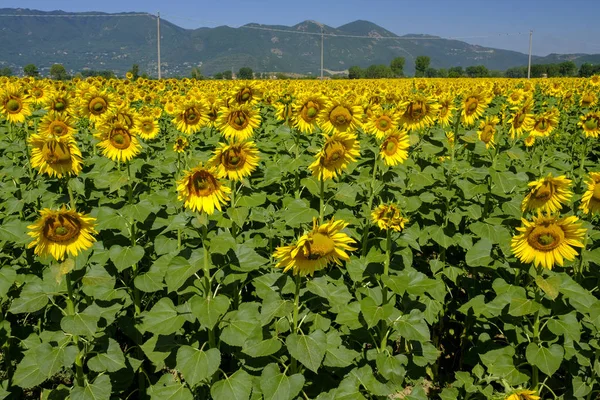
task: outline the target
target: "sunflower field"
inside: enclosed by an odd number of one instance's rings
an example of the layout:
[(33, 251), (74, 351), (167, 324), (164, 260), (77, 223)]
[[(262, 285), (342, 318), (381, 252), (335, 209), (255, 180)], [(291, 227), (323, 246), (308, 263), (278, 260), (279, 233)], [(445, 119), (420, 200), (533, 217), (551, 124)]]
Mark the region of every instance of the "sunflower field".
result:
[(88, 400), (131, 399), (181, 400), (318, 399), (600, 399), (600, 150), (600, 76), (587, 79), (418, 79), (335, 81), (285, 81), (107, 80), (96, 78), (67, 81), (0, 78), (0, 399), (57, 399)]

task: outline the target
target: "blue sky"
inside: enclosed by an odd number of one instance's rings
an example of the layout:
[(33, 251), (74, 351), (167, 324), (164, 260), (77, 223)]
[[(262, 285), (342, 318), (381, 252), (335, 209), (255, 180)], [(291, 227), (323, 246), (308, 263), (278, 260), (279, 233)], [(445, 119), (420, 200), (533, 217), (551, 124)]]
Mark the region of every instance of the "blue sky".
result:
[(280, 0), (167, 1), (161, 0), (103, 0), (92, 2), (77, 0), (0, 0), (0, 7), (17, 7), (43, 10), (88, 11), (118, 12), (141, 11), (155, 13), (160, 11), (162, 17), (184, 28), (212, 27), (220, 25), (238, 26), (251, 22), (266, 24), (292, 25), (308, 19), (317, 21), (336, 27), (358, 19), (369, 20), (397, 34), (416, 33), (434, 34), (444, 37), (472, 37), (460, 39), (470, 43), (524, 52), (528, 52), (528, 31), (533, 28), (533, 54), (546, 55), (550, 53), (600, 53), (600, 25), (593, 22), (600, 13), (600, 0), (503, 0), (499, 1), (481, 0), (348, 0), (342, 1), (320, 0), (302, 0), (298, 1)]

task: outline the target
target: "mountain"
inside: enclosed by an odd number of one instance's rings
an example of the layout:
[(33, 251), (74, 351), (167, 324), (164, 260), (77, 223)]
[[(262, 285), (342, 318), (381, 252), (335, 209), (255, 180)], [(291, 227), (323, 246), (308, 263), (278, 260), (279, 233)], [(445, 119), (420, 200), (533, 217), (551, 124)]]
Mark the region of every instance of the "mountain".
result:
[[(395, 57), (400, 56), (406, 59), (405, 73), (414, 74), (414, 59), (420, 55), (430, 56), (432, 68), (448, 68), (454, 66), (484, 65), (490, 69), (500, 70), (527, 64), (527, 55), (518, 52), (484, 47), (429, 35), (415, 34), (399, 36), (371, 22), (359, 20), (335, 28), (312, 21), (305, 21), (293, 26), (263, 25), (253, 23), (237, 28), (222, 26), (214, 28), (184, 29), (161, 18), (161, 63), (164, 76), (188, 76), (193, 66), (201, 66), (202, 74), (209, 75), (228, 69), (235, 71), (244, 66), (250, 67), (256, 72), (281, 72), (319, 75), (321, 47), (321, 28), (326, 35), (324, 41), (324, 69), (332, 72), (346, 70), (353, 65), (364, 67), (374, 64), (388, 64)], [(155, 16), (133, 13), (122, 16), (95, 12), (85, 13), (48, 12), (26, 9), (3, 8), (0, 13), (0, 67), (7, 66), (20, 73), (24, 64), (33, 63), (45, 74), (53, 63), (61, 63), (72, 73), (85, 69), (112, 70), (122, 76), (134, 63), (140, 65), (140, 70), (156, 76), (157, 62), (157, 25)], [(600, 56), (576, 55), (578, 59)], [(85, 17), (86, 14), (102, 15)], [(544, 58), (535, 57), (535, 62)]]

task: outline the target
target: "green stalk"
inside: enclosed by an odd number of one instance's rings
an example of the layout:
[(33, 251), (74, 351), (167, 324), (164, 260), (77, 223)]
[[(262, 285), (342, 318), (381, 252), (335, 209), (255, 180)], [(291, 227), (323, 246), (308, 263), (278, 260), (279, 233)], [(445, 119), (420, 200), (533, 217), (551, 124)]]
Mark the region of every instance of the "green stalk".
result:
[[(289, 128), (294, 131), (295, 135), (294, 134), (295, 142), (295, 159), (297, 160), (300, 156), (300, 148), (299, 150), (300, 142), (300, 132), (296, 129), (295, 129), (291, 127)], [(300, 198), (300, 180), (299, 173), (298, 169), (295, 169), (295, 196), (297, 199)], [(286, 120), (286, 125), (287, 123), (287, 118)]]
[(322, 223), (324, 222), (323, 217), (324, 219), (324, 202), (325, 204), (324, 198), (325, 194), (324, 193), (324, 181), (323, 177), (321, 177), (320, 182), (320, 215), (319, 220), (320, 218), (320, 223)]
[[(75, 359), (76, 373), (76, 379), (77, 385), (83, 387), (85, 384), (83, 369), (83, 360), (85, 356), (84, 349), (81, 348), (79, 339), (79, 335), (73, 335), (73, 341), (78, 349), (79, 350), (78, 354)], [(71, 274), (70, 272), (66, 274), (67, 293), (68, 291), (67, 304), (67, 314), (71, 316), (75, 316), (75, 303), (73, 291), (73, 285), (71, 279)]]
[[(136, 319), (141, 313), (141, 297), (139, 289), (133, 284), (134, 280), (138, 273), (138, 263), (135, 263), (132, 267), (131, 285), (133, 285), (134, 305), (134, 314)], [(133, 190), (131, 170), (129, 161), (127, 162), (128, 186), (128, 202), (132, 207), (134, 201), (133, 194)], [(146, 383), (143, 370), (143, 362), (140, 366), (140, 372), (138, 375), (138, 388), (140, 394), (145, 394), (145, 389)], [(130, 221), (130, 229), (131, 245), (132, 247), (136, 245), (136, 236), (135, 221), (132, 214)], [(136, 351), (136, 354), (139, 359), (143, 361), (144, 356), (139, 344), (142, 340), (141, 336), (138, 332), (137, 337), (138, 347)]]
[[(375, 190), (374, 185), (376, 181), (377, 169), (377, 156), (375, 156), (372, 174), (371, 189), (369, 198), (368, 203), (368, 213), (371, 213), (374, 198), (374, 194)], [(368, 238), (370, 226), (370, 214), (368, 214), (365, 222), (365, 226), (363, 231), (362, 244), (362, 257), (366, 257), (367, 250)]]
[[(382, 306), (385, 306), (388, 302), (388, 289), (384, 282), (383, 277), (388, 276), (389, 272), (389, 268), (391, 261), (392, 253), (391, 248), (392, 246), (391, 233), (390, 229), (386, 229), (386, 257), (384, 263), (384, 268), (383, 273), (381, 277), (382, 297)], [(388, 329), (386, 321), (382, 320), (380, 323), (380, 333), (381, 335), (380, 352), (383, 352), (387, 348)]]
[[(537, 344), (539, 343), (540, 326), (540, 322), (539, 309), (534, 315), (533, 338), (533, 342)], [(539, 370), (537, 365), (532, 365), (532, 389), (538, 391), (539, 381)], [(539, 288), (536, 283), (534, 286), (535, 300), (539, 304), (541, 299)], [(537, 269), (537, 276), (541, 275), (540, 269)]]
[(579, 182), (578, 187), (580, 191), (582, 186), (585, 180), (584, 172), (585, 170), (585, 163), (587, 156), (588, 142), (588, 138), (586, 137), (585, 136), (584, 141), (583, 150), (580, 157), (580, 163)]
[[(212, 298), (212, 289), (211, 280), (209, 259), (210, 255), (207, 243), (208, 228), (207, 225), (202, 225), (202, 240), (204, 260), (203, 265), (205, 292), (205, 294), (209, 300)], [(214, 329), (208, 329), (209, 344), (209, 348), (215, 348), (216, 346), (215, 336)]]
[[(293, 329), (291, 333), (296, 334), (298, 327), (299, 303), (300, 292), (301, 284), (301, 278), (300, 274), (295, 274), (295, 295), (294, 299), (293, 322)], [(292, 357), (291, 360), (291, 373), (294, 374), (297, 372), (297, 360)]]
[(66, 178), (65, 180), (67, 188), (68, 196), (69, 194), (70, 204), (71, 210), (75, 211), (76, 209), (76, 203), (75, 199), (74, 194), (71, 187), (69, 183), (70, 182), (70, 178)]
[[(232, 212), (235, 209), (236, 193), (236, 181), (232, 179), (231, 184), (231, 204), (230, 208)], [(231, 234), (235, 240), (237, 236), (237, 227), (236, 223), (232, 220)]]

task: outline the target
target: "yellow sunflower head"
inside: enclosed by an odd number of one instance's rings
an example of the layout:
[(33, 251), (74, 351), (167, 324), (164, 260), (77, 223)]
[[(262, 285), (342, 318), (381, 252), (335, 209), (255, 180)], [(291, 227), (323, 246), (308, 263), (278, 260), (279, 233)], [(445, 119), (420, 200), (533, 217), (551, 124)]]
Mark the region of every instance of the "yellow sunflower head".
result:
[(392, 229), (398, 232), (404, 229), (405, 225), (409, 220), (403, 217), (399, 208), (396, 204), (382, 204), (372, 211), (371, 216), (373, 222), (376, 223), (381, 230), (385, 230)]
[(435, 119), (439, 111), (439, 107), (434, 98), (428, 97), (423, 95), (417, 94), (408, 99), (403, 108), (403, 112), (400, 121), (400, 125), (404, 128), (410, 130), (416, 130), (431, 126), (435, 124)]
[(117, 104), (117, 98), (106, 90), (100, 91), (94, 87), (80, 100), (79, 114), (80, 116), (89, 118), (92, 123), (94, 123), (109, 114), (112, 114), (116, 112)]
[(75, 123), (74, 119), (67, 114), (63, 113), (57, 113), (53, 111), (49, 111), (42, 119), (38, 128), (38, 133), (45, 136), (50, 136), (58, 138), (68, 136), (73, 136), (76, 132)]
[(524, 133), (529, 132), (533, 129), (534, 121), (534, 117), (531, 111), (533, 104), (532, 100), (529, 100), (521, 106), (511, 108), (513, 115), (507, 120), (510, 124), (509, 135), (512, 138), (518, 138)]
[(480, 122), (479, 129), (477, 133), (480, 140), (485, 144), (486, 148), (494, 147), (495, 143), (494, 137), (496, 132), (496, 126), (499, 122), (499, 119), (496, 117), (486, 117), (485, 120)]
[(200, 165), (190, 171), (186, 171), (184, 176), (177, 183), (178, 199), (184, 201), (184, 207), (194, 211), (205, 212), (210, 215), (214, 213), (215, 209), (221, 211), (221, 205), (230, 200), (228, 195), (231, 191), (231, 189), (219, 181), (216, 175), (216, 167), (210, 167), (206, 168)]
[(208, 113), (209, 109), (207, 103), (202, 99), (193, 99), (184, 102), (179, 106), (175, 108), (174, 113), (175, 117), (172, 121), (180, 132), (190, 135), (198, 132), (209, 123)]
[(398, 126), (398, 118), (394, 109), (383, 109), (381, 106), (377, 106), (370, 110), (366, 123), (364, 127), (365, 132), (376, 136), (376, 138), (380, 140), (390, 133), (396, 130)]
[(597, 138), (600, 134), (600, 112), (591, 112), (587, 114), (580, 117), (578, 124), (583, 130), (586, 137)]
[(462, 107), (461, 114), (461, 119), (462, 123), (466, 126), (472, 126), (478, 118), (482, 116), (483, 113), (487, 107), (491, 99), (487, 93), (480, 91), (473, 91), (466, 93), (463, 97)]
[(45, 82), (41, 80), (37, 80), (32, 83), (28, 88), (27, 93), (32, 100), (34, 104), (39, 105), (44, 104), (49, 97), (52, 91), (52, 87)]
[(318, 125), (318, 122), (322, 115), (327, 103), (327, 99), (323, 96), (319, 94), (310, 94), (301, 96), (293, 103), (293, 116), (294, 126), (304, 134), (313, 133)]
[(333, 179), (344, 169), (359, 156), (359, 143), (355, 135), (347, 133), (336, 133), (330, 136), (326, 136), (326, 141), (321, 151), (316, 155), (316, 159), (309, 167), (313, 175), (322, 180)]
[(260, 126), (261, 118), (254, 108), (246, 105), (239, 105), (241, 106), (222, 107), (220, 110), (220, 115), (218, 125), (219, 129), (225, 138), (232, 141), (244, 141), (251, 137), (256, 129)]
[(582, 241), (586, 233), (586, 229), (582, 228), (576, 216), (560, 218), (556, 215), (540, 213), (530, 221), (522, 219), (523, 226), (516, 230), (520, 233), (512, 238), (511, 247), (514, 254), (523, 263), (534, 263), (536, 267), (540, 265), (544, 268), (551, 269), (556, 264), (563, 266), (564, 259), (571, 261), (575, 259), (577, 253), (574, 247), (584, 247)]
[(182, 136), (178, 136), (176, 139), (175, 143), (173, 146), (173, 150), (178, 153), (184, 153), (185, 151), (189, 146), (189, 142), (187, 138)]
[(540, 396), (538, 396), (536, 391), (530, 390), (520, 389), (514, 391), (508, 396), (504, 399), (507, 400), (540, 400)]
[(341, 266), (343, 261), (349, 260), (349, 255), (345, 252), (356, 250), (351, 245), (355, 244), (355, 241), (345, 233), (341, 232), (348, 224), (341, 220), (336, 221), (333, 219), (326, 223), (318, 225), (315, 218), (312, 230), (300, 237), (296, 244), (287, 246), (280, 247), (274, 252), (274, 256), (278, 261), (276, 267), (283, 267), (285, 272), (292, 270), (293, 275), (297, 275), (304, 276), (308, 275), (312, 276), (314, 272), (323, 269), (332, 262)]
[(548, 176), (539, 180), (529, 183), (530, 191), (523, 200), (521, 208), (523, 212), (531, 210), (552, 212), (556, 212), (561, 210), (563, 204), (566, 204), (573, 195), (569, 188), (572, 181), (565, 176), (553, 177), (551, 173)]
[(581, 199), (581, 203), (580, 208), (586, 214), (593, 214), (600, 213), (600, 172), (590, 172), (588, 176), (587, 190), (586, 190)]
[(319, 125), (324, 132), (329, 134), (334, 133), (346, 132), (353, 133), (361, 126), (361, 122), (363, 110), (360, 106), (354, 104), (344, 99), (337, 98), (333, 100), (328, 104), (319, 118)]
[(53, 90), (51, 94), (48, 97), (45, 103), (45, 107), (49, 112), (53, 112), (71, 115), (73, 115), (75, 111), (75, 101), (71, 98), (71, 93), (64, 90)]
[(380, 146), (380, 150), (379, 155), (387, 166), (394, 166), (404, 162), (408, 157), (408, 149), (410, 145), (409, 138), (406, 131), (393, 131), (386, 136)]
[(590, 108), (594, 106), (595, 106), (598, 101), (598, 97), (594, 91), (589, 90), (582, 93), (580, 99), (580, 106), (583, 108)]
[(39, 171), (40, 174), (47, 174), (51, 177), (56, 177), (60, 178), (64, 176), (78, 175), (81, 170), (82, 160), (82, 155), (74, 139), (70, 136), (59, 137), (40, 135), (35, 134), (30, 136), (29, 141), (31, 148), (31, 166)]
[(135, 124), (133, 129), (142, 139), (147, 140), (151, 140), (156, 138), (160, 132), (159, 122), (152, 116), (143, 116), (135, 119)]
[(557, 109), (554, 109), (535, 116), (531, 132), (535, 136), (539, 136), (548, 137), (554, 130), (558, 126), (559, 120), (559, 113)]
[(454, 102), (454, 97), (449, 94), (443, 94), (438, 100), (439, 109), (437, 118), (439, 123), (444, 127), (448, 127), (450, 125), (453, 118), (453, 113), (455, 109)]
[(254, 142), (247, 142), (233, 143), (231, 144), (219, 143), (219, 147), (215, 151), (214, 155), (209, 162), (209, 164), (216, 167), (216, 173), (219, 178), (226, 177), (231, 180), (240, 180), (246, 176), (250, 175), (256, 168), (259, 162), (258, 151)]
[(29, 231), (28, 235), (32, 237), (33, 241), (29, 244), (29, 248), (35, 247), (34, 253), (42, 257), (51, 255), (58, 261), (63, 260), (67, 254), (75, 257), (82, 251), (89, 249), (96, 240), (93, 235), (97, 233), (94, 228), (95, 222), (95, 218), (86, 215), (72, 210), (67, 210), (64, 206), (59, 210), (55, 211), (50, 209), (44, 209), (40, 211), (40, 218), (34, 223), (28, 226)]
[(123, 124), (117, 122), (113, 124), (105, 126), (96, 136), (100, 141), (97, 145), (102, 149), (103, 155), (114, 161), (120, 161), (125, 162), (130, 160), (141, 152), (141, 146), (138, 139), (133, 131), (132, 131)]
[(261, 98), (261, 93), (260, 89), (255, 82), (245, 82), (238, 85), (232, 90), (231, 94), (232, 102), (238, 105), (253, 105), (259, 102)]
[(24, 89), (17, 83), (12, 83), (8, 82), (0, 91), (0, 114), (10, 123), (23, 123), (27, 117), (31, 115), (31, 100), (25, 96)]

